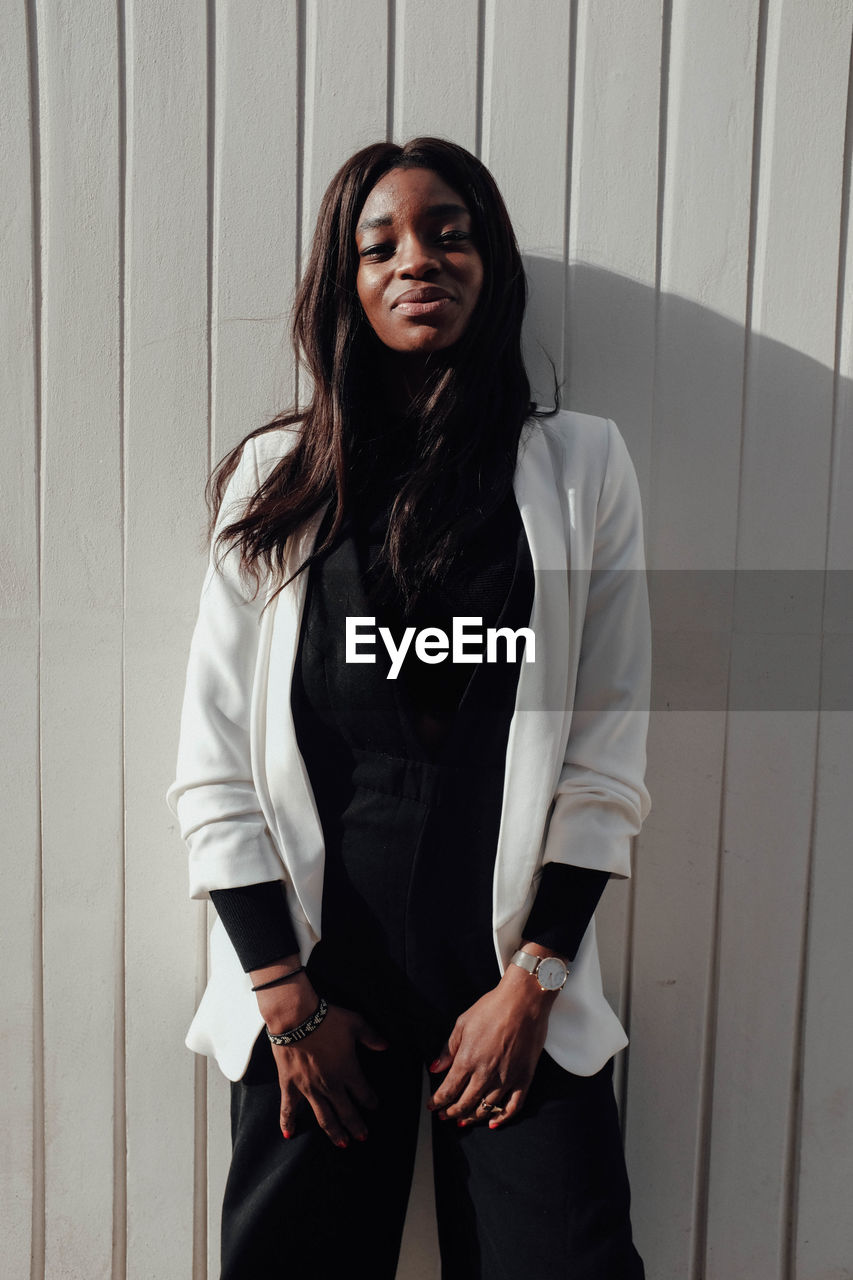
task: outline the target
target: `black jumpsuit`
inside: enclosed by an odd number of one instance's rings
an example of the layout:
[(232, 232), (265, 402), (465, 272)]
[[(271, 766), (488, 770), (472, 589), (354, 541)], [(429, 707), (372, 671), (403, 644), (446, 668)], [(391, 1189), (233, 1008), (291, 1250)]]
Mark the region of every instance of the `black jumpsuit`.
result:
[[(336, 1277), (355, 1267), (380, 1280), (393, 1278), (412, 1170), (423, 1069), (440, 1051), (458, 1015), (500, 980), (492, 932), (492, 885), (507, 743), (523, 646), (517, 645), (515, 661), (483, 662), (442, 674), (454, 714), (442, 745), (431, 751), (418, 736), (414, 712), (423, 695), (415, 676), (386, 679), (390, 659), (378, 643), (375, 664), (344, 661), (345, 617), (372, 617), (390, 623), (368, 593), (366, 564), (385, 530), (381, 503), (362, 523), (345, 526), (334, 547), (310, 567), (291, 695), (293, 718), (325, 836), (322, 936), (307, 964), (312, 983), (332, 1002), (356, 1009), (391, 1043), (387, 1051), (360, 1050), (361, 1062), (381, 1102), (378, 1112), (367, 1116), (369, 1139), (338, 1151), (309, 1118), (289, 1142), (277, 1131), (278, 1085), (267, 1036), (259, 1037), (248, 1073), (232, 1087), (233, 1158), (223, 1209), (223, 1280), (269, 1275), (273, 1259), (280, 1259), (281, 1273)], [(627, 1187), (609, 1065), (590, 1079), (571, 1076), (544, 1054), (523, 1111), (524, 1120), (494, 1131), (433, 1120), (436, 1195), (444, 1280), (580, 1277), (599, 1280), (638, 1280), (643, 1267), (631, 1244)], [(482, 533), (499, 568), (481, 626), (523, 627), (529, 624), (534, 582), (529, 547), (512, 491)], [(450, 614), (429, 621), (450, 632)]]

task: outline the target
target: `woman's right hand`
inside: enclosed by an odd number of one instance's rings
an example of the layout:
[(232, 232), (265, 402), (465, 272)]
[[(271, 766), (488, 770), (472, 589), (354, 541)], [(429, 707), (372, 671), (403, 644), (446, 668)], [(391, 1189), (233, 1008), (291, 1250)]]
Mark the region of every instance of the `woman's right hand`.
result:
[[(321, 1025), (303, 1040), (288, 1046), (271, 1045), (277, 1067), (281, 1093), (280, 1126), (285, 1139), (294, 1136), (298, 1106), (302, 1097), (309, 1103), (320, 1127), (337, 1147), (346, 1148), (350, 1137), (363, 1141), (367, 1136), (367, 1128), (359, 1108), (374, 1108), (378, 1102), (358, 1062), (356, 1046), (359, 1042), (376, 1051), (389, 1047), (359, 1014), (340, 1006), (330, 1005)], [(257, 994), (260, 1009), (269, 1030), (275, 1035), (289, 1030), (314, 1014), (320, 999), (304, 972), (285, 984)]]

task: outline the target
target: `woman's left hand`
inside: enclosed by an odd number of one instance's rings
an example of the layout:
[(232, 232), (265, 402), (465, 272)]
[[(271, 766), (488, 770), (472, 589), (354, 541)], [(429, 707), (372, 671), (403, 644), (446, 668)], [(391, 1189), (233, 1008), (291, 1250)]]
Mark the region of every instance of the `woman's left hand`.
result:
[[(479, 999), (458, 1018), (448, 1041), (438, 1058), (429, 1066), (432, 1073), (447, 1071), (447, 1076), (428, 1101), (429, 1108), (461, 1123), (487, 1119), (492, 1129), (514, 1117), (523, 1104), (544, 1045), (550, 1009), (558, 993), (542, 991), (535, 977), (516, 965), (509, 965), (499, 984)], [(493, 1106), (482, 1107), (483, 1101)]]

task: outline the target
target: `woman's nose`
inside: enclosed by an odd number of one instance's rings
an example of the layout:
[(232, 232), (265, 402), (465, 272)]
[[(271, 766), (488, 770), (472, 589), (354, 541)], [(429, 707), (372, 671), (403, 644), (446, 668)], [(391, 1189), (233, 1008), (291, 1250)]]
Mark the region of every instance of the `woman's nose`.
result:
[(430, 245), (417, 236), (412, 236), (407, 238), (399, 252), (398, 263), (398, 274), (403, 277), (413, 277), (420, 278), (432, 271), (439, 270), (440, 264), (436, 255)]

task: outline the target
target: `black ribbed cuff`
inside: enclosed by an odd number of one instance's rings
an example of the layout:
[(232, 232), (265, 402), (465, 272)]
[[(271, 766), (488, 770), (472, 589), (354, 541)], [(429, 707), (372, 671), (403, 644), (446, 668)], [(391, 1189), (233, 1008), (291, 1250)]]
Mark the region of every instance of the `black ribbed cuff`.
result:
[(523, 940), (539, 944), (570, 960), (574, 959), (581, 941), (609, 878), (609, 872), (553, 862), (544, 865), (536, 897), (522, 933)]
[(247, 972), (263, 968), (299, 951), (287, 905), (285, 885), (279, 880), (224, 890), (210, 890), (210, 897), (237, 954), (243, 969)]

